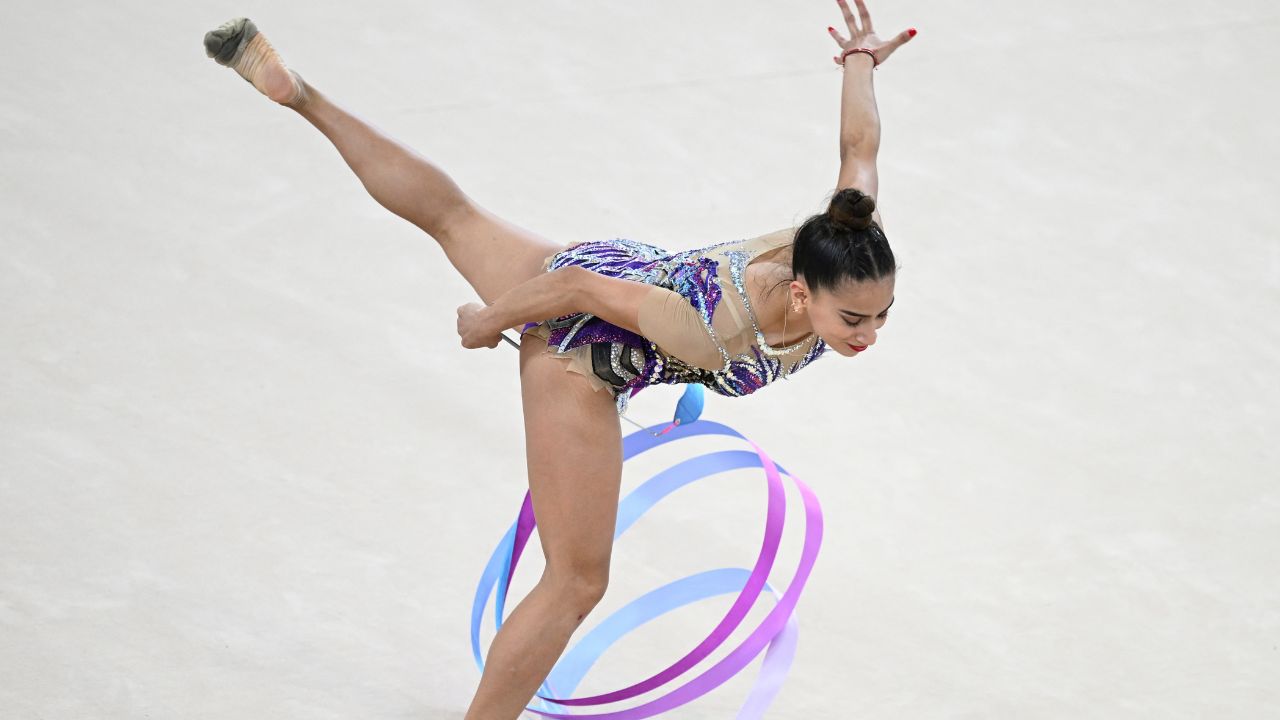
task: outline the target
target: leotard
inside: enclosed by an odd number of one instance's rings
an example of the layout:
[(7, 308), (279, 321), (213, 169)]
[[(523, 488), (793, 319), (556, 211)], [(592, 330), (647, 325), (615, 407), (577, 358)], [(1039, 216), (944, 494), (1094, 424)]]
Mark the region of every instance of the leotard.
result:
[(586, 376), (594, 389), (609, 388), (615, 397), (618, 414), (625, 414), (629, 398), (653, 384), (698, 383), (721, 395), (735, 397), (749, 394), (802, 368), (822, 355), (828, 347), (816, 336), (783, 348), (768, 348), (759, 330), (744, 283), (746, 267), (758, 256), (791, 243), (794, 231), (783, 231), (751, 239), (734, 241), (673, 253), (656, 246), (626, 239), (585, 242), (569, 247), (546, 258), (544, 272), (575, 264), (605, 275), (642, 282), (655, 287), (641, 302), (638, 317), (640, 335), (583, 312), (525, 325), (520, 334), (534, 334), (548, 343), (547, 352), (566, 360), (566, 369)]

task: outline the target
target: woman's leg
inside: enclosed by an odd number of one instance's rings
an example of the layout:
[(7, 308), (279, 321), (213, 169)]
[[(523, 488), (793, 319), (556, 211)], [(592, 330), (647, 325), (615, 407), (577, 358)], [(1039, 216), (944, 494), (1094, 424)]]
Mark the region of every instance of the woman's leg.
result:
[(472, 202), (446, 173), (424, 157), (342, 108), (307, 83), (308, 102), (296, 110), (331, 141), (377, 203), (417, 226), (437, 241), (450, 261), (487, 305), (506, 292), (542, 272), (543, 260), (565, 247), (505, 221)]
[(491, 644), (481, 680), (465, 720), (512, 720), (518, 718), (565, 649), (572, 633), (605, 594), (618, 506), (622, 465), (621, 432), (613, 398), (607, 390), (593, 391), (585, 378), (565, 371), (561, 360), (543, 352), (546, 346), (540, 338), (526, 334), (520, 350), (520, 367), (530, 490), (546, 564), (542, 578), (505, 621)]
[(487, 304), (511, 288), (541, 273), (544, 259), (565, 247), (500, 219), (470, 200), (449, 176), (433, 163), (333, 102), (288, 68), (247, 18), (230, 21), (207, 35), (204, 43), (211, 57), (233, 68), (267, 96), (291, 108), (320, 130), (332, 143), (374, 199), (389, 210), (420, 228), (437, 240), (451, 262)]

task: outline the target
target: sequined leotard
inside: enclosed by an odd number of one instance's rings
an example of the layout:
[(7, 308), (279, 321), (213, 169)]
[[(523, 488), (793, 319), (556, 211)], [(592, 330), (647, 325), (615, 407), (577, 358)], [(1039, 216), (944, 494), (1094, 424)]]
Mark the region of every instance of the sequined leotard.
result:
[(791, 233), (781, 232), (752, 239), (727, 242), (675, 253), (644, 243), (623, 239), (579, 243), (546, 258), (544, 272), (575, 264), (605, 275), (646, 283), (655, 287), (639, 308), (639, 325), (643, 336), (609, 323), (586, 312), (525, 325), (520, 334), (534, 334), (547, 342), (549, 352), (567, 360), (566, 370), (584, 374), (596, 390), (606, 386), (613, 392), (619, 414), (625, 414), (628, 400), (645, 387), (656, 384), (698, 383), (723, 396), (747, 395), (806, 366), (825, 352), (827, 346), (814, 335), (789, 347), (772, 348), (765, 343), (744, 285), (745, 270), (755, 257), (791, 242)]

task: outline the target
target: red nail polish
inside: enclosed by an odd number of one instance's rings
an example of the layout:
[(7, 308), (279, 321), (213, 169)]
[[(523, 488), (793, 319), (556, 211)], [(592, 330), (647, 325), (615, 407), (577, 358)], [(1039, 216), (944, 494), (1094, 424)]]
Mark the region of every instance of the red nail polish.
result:
[(833, 32), (834, 30), (834, 28), (830, 26), (827, 28), (829, 32)]
[(913, 37), (917, 34), (917, 30), (914, 28), (910, 28), (908, 31), (909, 37)]

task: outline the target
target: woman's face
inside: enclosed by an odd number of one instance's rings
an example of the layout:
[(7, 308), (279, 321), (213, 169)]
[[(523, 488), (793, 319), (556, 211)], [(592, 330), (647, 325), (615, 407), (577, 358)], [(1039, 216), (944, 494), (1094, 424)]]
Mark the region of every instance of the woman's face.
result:
[[(816, 293), (805, 292), (799, 296), (807, 299), (804, 308), (814, 332), (832, 349), (844, 356), (854, 357), (876, 343), (877, 332), (887, 321), (888, 311), (894, 300), (894, 275), (874, 281), (847, 282), (835, 289)], [(801, 280), (792, 283), (793, 293), (797, 285), (804, 285)]]

